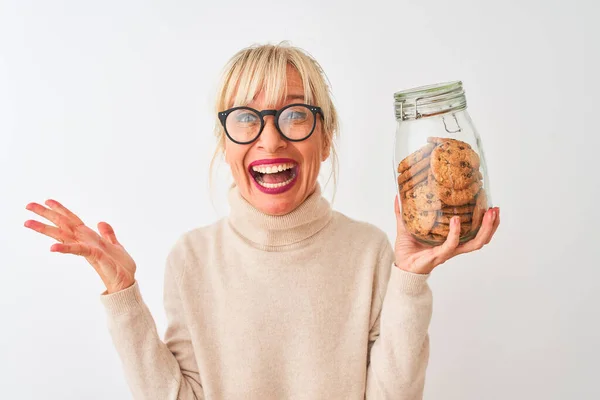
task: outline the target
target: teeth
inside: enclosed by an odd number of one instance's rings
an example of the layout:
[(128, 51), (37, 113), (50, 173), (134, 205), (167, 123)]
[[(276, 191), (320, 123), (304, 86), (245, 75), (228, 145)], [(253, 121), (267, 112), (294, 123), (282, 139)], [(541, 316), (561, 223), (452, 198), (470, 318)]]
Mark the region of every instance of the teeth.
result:
[(294, 163), (288, 163), (284, 164), (267, 166), (260, 165), (252, 167), (253, 171), (258, 172), (264, 174), (268, 174), (275, 173), (283, 171), (290, 169), (294, 167)]
[(266, 188), (273, 188), (271, 189), (282, 187), (287, 185), (295, 178), (293, 177), (284, 182), (276, 183), (266, 183), (259, 180), (256, 181), (262, 186)]

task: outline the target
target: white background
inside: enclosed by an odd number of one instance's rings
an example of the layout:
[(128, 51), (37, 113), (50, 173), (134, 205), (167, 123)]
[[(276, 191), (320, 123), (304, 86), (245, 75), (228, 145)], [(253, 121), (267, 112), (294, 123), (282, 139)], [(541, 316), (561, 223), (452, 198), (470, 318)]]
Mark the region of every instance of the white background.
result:
[(81, 257), (48, 252), (55, 240), (22, 227), (26, 219), (44, 220), (24, 208), (27, 203), (56, 198), (81, 216), (95, 230), (99, 221), (108, 221), (138, 264), (137, 279), (162, 337), (165, 327), (162, 298), (164, 259), (181, 232), (213, 222), (226, 212), (224, 180), (214, 185), (213, 208), (208, 188), (208, 164), (214, 148), (212, 104), (219, 72), (237, 50), (251, 44), (288, 40), (315, 55), (329, 76), (342, 123), (340, 180), (334, 207), (352, 217), (376, 224), (395, 239), (394, 187), (390, 149), (395, 128), (393, 91), (449, 80), (463, 80), (471, 114), (484, 143), (494, 204), (501, 207), (502, 224), (493, 243), (479, 252), (458, 257), (435, 270), (430, 282), (434, 295), (430, 361), (425, 392), (425, 399), (599, 399), (598, 362), (600, 356), (599, 163), (599, 5), (595, 1), (513, 0), (348, 2), (178, 1), (1, 1), (0, 15), (0, 399), (127, 399), (131, 397), (107, 329), (99, 297), (104, 288), (92, 268)]

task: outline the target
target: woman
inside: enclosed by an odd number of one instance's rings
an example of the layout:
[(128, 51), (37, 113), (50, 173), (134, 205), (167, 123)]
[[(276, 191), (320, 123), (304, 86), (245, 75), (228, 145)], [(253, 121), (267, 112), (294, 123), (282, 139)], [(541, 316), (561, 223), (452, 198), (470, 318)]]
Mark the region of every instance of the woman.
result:
[(372, 225), (351, 219), (331, 209), (317, 182), (321, 163), (333, 154), (332, 140), (337, 130), (337, 119), (323, 72), (316, 61), (300, 49), (284, 45), (266, 45), (244, 49), (234, 56), (226, 68), (217, 98), (217, 126), (218, 150), (223, 151), (236, 185), (229, 191), (230, 215), (208, 227), (196, 228), (181, 235), (166, 258), (164, 301), (168, 324), (163, 343), (158, 334), (152, 317), (141, 296), (135, 276), (136, 264), (119, 242), (110, 224), (100, 222), (97, 234), (57, 201), (47, 200), (47, 207), (31, 202), (26, 208), (56, 224), (56, 228), (29, 219), (24, 225), (59, 241), (50, 250), (82, 256), (94, 267), (108, 289), (100, 296), (107, 312), (111, 336), (122, 361), (129, 386), (137, 399), (421, 399), (429, 351), (428, 332), (433, 298), (426, 282), (432, 270), (453, 256), (479, 249), (490, 241), (499, 223), (498, 209), (488, 210), (476, 239), (458, 246), (460, 223), (453, 219), (446, 243), (432, 248), (417, 243), (403, 228), (396, 198), (397, 235), (394, 252), (384, 232)]

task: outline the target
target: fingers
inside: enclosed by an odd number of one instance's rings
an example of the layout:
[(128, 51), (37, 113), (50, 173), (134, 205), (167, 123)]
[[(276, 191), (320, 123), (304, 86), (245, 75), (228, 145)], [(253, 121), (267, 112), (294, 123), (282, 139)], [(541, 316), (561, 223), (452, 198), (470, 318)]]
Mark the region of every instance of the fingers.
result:
[(496, 231), (497, 230), (500, 223), (500, 211), (499, 207), (496, 207), (496, 216), (493, 227), (492, 232), (487, 241), (485, 244), (487, 244), (490, 242)]
[(84, 224), (82, 220), (75, 214), (68, 209), (56, 200), (49, 199), (44, 203), (58, 213), (59, 213), (70, 219), (75, 226), (82, 225)]
[(434, 257), (434, 262), (436, 266), (443, 263), (453, 256), (457, 247), (459, 243), (460, 233), (460, 218), (455, 216), (456, 217), (452, 217), (450, 225), (449, 233), (445, 241), (442, 245), (434, 247), (433, 251)]
[(45, 218), (53, 223), (58, 227), (64, 227), (73, 228), (72, 223), (68, 217), (53, 210), (47, 208), (37, 203), (33, 202), (26, 205), (26, 209), (35, 213)]
[(50, 251), (53, 252), (68, 253), (82, 256), (88, 258), (94, 258), (94, 249), (86, 245), (78, 243), (64, 244), (56, 243), (51, 246)]
[(34, 202), (27, 204), (25, 208), (47, 219), (60, 228), (58, 231), (51, 226), (32, 220), (25, 221), (25, 226), (61, 241), (66, 240), (76, 242), (83, 242), (93, 245), (98, 245), (101, 239), (97, 233), (85, 225), (82, 220), (55, 200), (47, 200), (45, 203), (53, 209), (49, 209), (39, 204)]
[(56, 227), (44, 224), (40, 222), (33, 220), (28, 220), (24, 222), (24, 226), (33, 230), (55, 239), (61, 242), (66, 242), (72, 239), (70, 234)]
[(497, 218), (497, 209), (493, 208), (487, 211), (483, 221), (480, 230), (474, 240), (476, 242), (482, 246), (487, 243), (488, 243), (491, 238), (492, 233), (494, 229), (495, 222)]
[(493, 233), (495, 224), (497, 217), (497, 210), (494, 208), (487, 210), (484, 216), (482, 224), (478, 233), (475, 238), (459, 246), (457, 250), (457, 254), (461, 254), (470, 252), (481, 249), (482, 247), (490, 241)]
[(116, 237), (116, 235), (111, 225), (105, 222), (101, 222), (97, 225), (101, 236), (110, 243), (117, 245), (119, 243)]

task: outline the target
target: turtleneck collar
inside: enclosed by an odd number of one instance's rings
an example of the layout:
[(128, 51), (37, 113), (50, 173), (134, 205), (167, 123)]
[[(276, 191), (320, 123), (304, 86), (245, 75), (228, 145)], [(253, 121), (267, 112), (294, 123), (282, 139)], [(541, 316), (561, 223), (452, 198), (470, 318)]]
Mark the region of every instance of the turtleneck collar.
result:
[(322, 195), (319, 183), (317, 183), (315, 191), (299, 206), (291, 212), (280, 216), (268, 215), (258, 210), (242, 197), (236, 185), (229, 190), (228, 197), (230, 207), (229, 222), (235, 231), (259, 247), (268, 248), (290, 245), (311, 237), (325, 227), (332, 217), (332, 210), (330, 204)]

